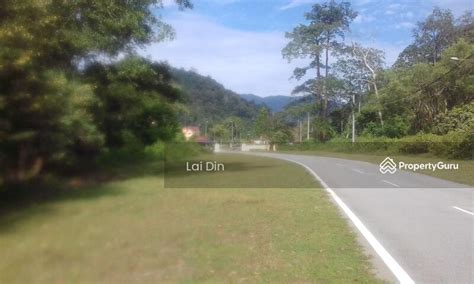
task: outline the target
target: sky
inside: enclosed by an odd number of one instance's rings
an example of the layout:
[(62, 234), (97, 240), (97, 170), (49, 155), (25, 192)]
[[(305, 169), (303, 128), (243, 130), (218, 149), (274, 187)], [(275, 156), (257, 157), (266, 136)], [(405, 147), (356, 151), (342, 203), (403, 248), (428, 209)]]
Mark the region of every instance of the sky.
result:
[[(151, 44), (138, 52), (156, 61), (166, 61), (174, 67), (197, 70), (200, 74), (212, 77), (229, 89), (241, 94), (253, 94), (263, 97), (274, 95), (290, 95), (293, 88), (300, 83), (291, 78), (294, 67), (303, 67), (308, 60), (301, 59), (290, 62), (282, 58), (281, 51), (288, 42), (284, 35), (298, 25), (305, 23), (304, 13), (310, 10), (312, 4), (323, 2), (319, 0), (192, 0), (195, 9), (180, 11), (172, 0), (163, 0), (164, 7), (153, 12), (174, 27), (176, 34), (175, 40)], [(346, 41), (357, 41), (366, 46), (380, 49), (385, 52), (385, 61), (387, 66), (392, 65), (401, 51), (412, 42), (412, 30), (418, 21), (423, 21), (435, 6), (451, 9), (456, 17), (473, 8), (473, 0), (403, 0), (399, 1), (377, 0), (350, 0), (353, 9), (359, 13), (350, 26), (350, 31), (346, 36)]]

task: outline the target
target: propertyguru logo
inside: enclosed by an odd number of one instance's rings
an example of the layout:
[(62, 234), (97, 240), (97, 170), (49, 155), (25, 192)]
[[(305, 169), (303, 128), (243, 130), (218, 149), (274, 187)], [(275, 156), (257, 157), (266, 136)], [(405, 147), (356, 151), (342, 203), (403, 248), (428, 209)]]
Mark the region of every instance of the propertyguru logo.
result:
[(434, 163), (408, 163), (401, 161), (397, 163), (391, 158), (387, 156), (380, 164), (379, 171), (383, 174), (394, 174), (398, 170), (407, 170), (415, 172), (419, 170), (429, 170), (433, 171), (440, 170), (459, 170), (459, 164), (455, 163), (448, 163), (441, 161)]

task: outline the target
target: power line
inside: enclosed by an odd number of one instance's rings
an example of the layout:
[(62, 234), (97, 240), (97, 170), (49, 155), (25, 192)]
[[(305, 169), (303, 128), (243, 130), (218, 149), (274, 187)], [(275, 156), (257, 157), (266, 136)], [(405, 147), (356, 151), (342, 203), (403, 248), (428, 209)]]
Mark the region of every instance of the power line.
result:
[(420, 87), (411, 95), (401, 98), (390, 101), (385, 101), (384, 104), (391, 104), (399, 102), (408, 99), (413, 99), (419, 96), (419, 92), (434, 84), (442, 79), (457, 69), (469, 59), (473, 57), (474, 57), (474, 54), (472, 54), (460, 61), (458, 65), (452, 68), (448, 71), (429, 83), (424, 85), (425, 86)]

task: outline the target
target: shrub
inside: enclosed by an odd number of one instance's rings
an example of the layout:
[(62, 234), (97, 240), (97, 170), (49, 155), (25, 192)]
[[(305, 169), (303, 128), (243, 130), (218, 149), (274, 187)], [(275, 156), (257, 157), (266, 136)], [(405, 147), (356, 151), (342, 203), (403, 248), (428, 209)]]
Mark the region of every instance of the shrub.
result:
[(441, 137), (433, 134), (425, 134), (421, 133), (413, 136), (407, 136), (403, 138), (398, 140), (398, 148), (401, 153), (410, 154), (421, 154), (430, 152), (430, 148), (433, 143), (437, 143), (441, 142)]
[(440, 134), (446, 134), (452, 131), (456, 131), (463, 130), (467, 131), (471, 130), (474, 126), (474, 101), (469, 104), (463, 105), (459, 107), (455, 107), (446, 113), (442, 113), (435, 117), (435, 125), (433, 128), (433, 132)]
[(313, 120), (313, 124), (315, 129), (313, 133), (314, 138), (318, 141), (325, 142), (329, 140), (336, 135), (336, 131), (332, 128), (330, 122), (325, 119), (317, 118)]
[(441, 137), (441, 141), (437, 143), (430, 144), (430, 152), (435, 155), (444, 157), (448, 158), (459, 159), (474, 159), (474, 131), (453, 131)]

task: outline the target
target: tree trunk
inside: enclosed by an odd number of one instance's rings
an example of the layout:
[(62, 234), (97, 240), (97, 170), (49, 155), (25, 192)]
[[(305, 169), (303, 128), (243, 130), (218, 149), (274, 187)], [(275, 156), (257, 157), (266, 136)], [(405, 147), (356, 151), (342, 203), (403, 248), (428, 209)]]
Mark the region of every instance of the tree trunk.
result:
[(41, 172), (43, 168), (44, 164), (44, 159), (40, 156), (32, 157), (31, 149), (27, 143), (20, 143), (18, 150), (18, 158), (16, 167), (8, 171), (6, 175), (6, 183), (20, 184), (37, 177)]
[(326, 80), (328, 79), (328, 75), (329, 47), (329, 34), (328, 34), (326, 42), (325, 57), (325, 79), (323, 85), (323, 104), (322, 115), (324, 119), (327, 117), (328, 113), (328, 96), (326, 88)]
[[(372, 76), (374, 77), (373, 85), (375, 94), (378, 102), (380, 104), (379, 92), (378, 91), (377, 85), (375, 79), (376, 81), (376, 75)], [(380, 108), (382, 107), (378, 106), (378, 114), (382, 128), (384, 125), (383, 115), (382, 112)]]
[(310, 139), (310, 115), (308, 111), (307, 116), (307, 141), (311, 140)]
[(353, 95), (352, 98), (352, 106), (351, 110), (352, 114), (351, 113), (352, 119), (352, 133), (351, 137), (352, 139), (352, 143), (355, 143), (355, 110), (354, 112), (355, 104), (355, 95)]
[(358, 99), (358, 112), (360, 115), (361, 109), (361, 98), (359, 94)]
[(321, 75), (320, 70), (320, 56), (319, 54), (316, 58), (317, 67), (316, 71), (317, 69), (317, 79), (320, 79)]

